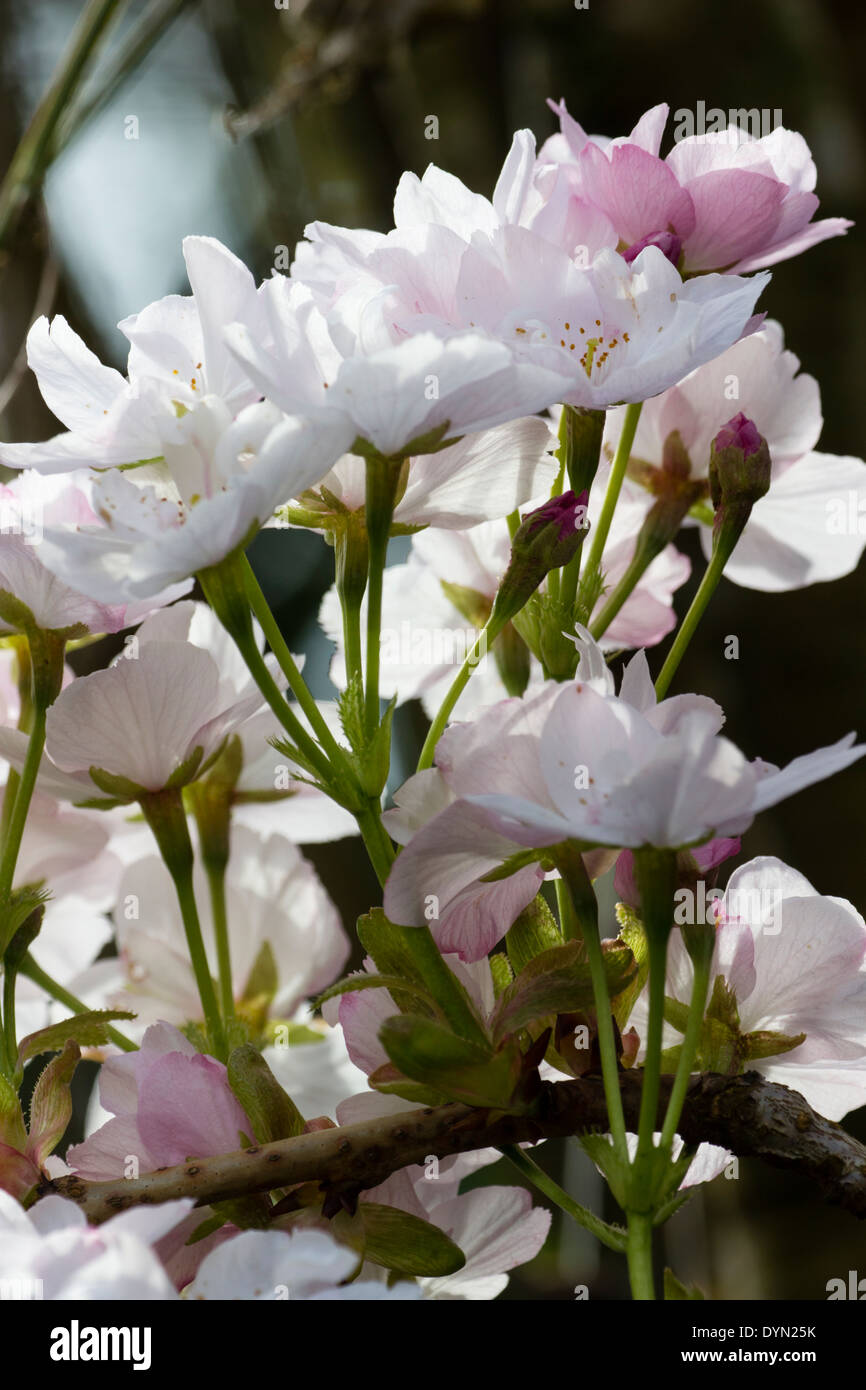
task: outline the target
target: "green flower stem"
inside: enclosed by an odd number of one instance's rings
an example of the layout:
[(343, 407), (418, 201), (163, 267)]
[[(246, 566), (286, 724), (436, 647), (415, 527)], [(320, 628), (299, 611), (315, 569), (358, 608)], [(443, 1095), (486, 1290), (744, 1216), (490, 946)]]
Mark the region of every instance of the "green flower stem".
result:
[(383, 543), (370, 536), (369, 571), (367, 601), (366, 656), (367, 661), (365, 699), (365, 716), (368, 733), (372, 735), (379, 723), (380, 709), (379, 683), (380, 673), (380, 649), (383, 583), (388, 540), (386, 535)]
[(90, 0), (80, 18), (70, 44), (63, 56), (56, 75), (35, 113), (14, 154), (0, 188), (0, 248), (6, 249), (10, 243), (22, 212), (40, 184), (51, 158), (53, 140), (59, 123), (69, 103), (79, 88), (99, 44), (121, 5), (121, 0)]
[(403, 464), (400, 460), (374, 455), (367, 457), (366, 466), (365, 518), (368, 546), (368, 581), (367, 602), (365, 718), (368, 734), (371, 738), (379, 726), (380, 708), (379, 684), (380, 672), (380, 646), (383, 582), (390, 533)]
[(718, 584), (734, 546), (719, 544), (715, 548), (696, 593), (675, 638), (655, 685), (657, 698), (660, 702), (665, 696), (682, 658)]
[(11, 1078), (14, 1074), (17, 1057), (17, 1037), (15, 1007), (15, 997), (18, 972), (10, 970), (7, 966), (4, 970), (2, 1004), (2, 1013), (0, 1013), (0, 1073)]
[(477, 666), (505, 625), (507, 619), (497, 615), (495, 607), (465, 659), (432, 723), (418, 761), (417, 772), (432, 766), (436, 746), (461, 695)]
[(331, 732), (300, 672), (288, 647), (246, 556), (243, 556), (241, 563), (246, 592), (252, 609), (301, 709), (307, 718), (330, 762), (336, 768), (342, 768), (345, 763), (344, 753)]
[(684, 1103), (693, 1066), (697, 1055), (710, 981), (711, 958), (694, 961), (694, 978), (686, 1029), (681, 1046), (674, 1083), (669, 1099), (661, 1136), (661, 1146), (672, 1145)]
[(579, 850), (575, 845), (567, 844), (555, 847), (551, 853), (568, 891), (558, 899), (566, 914), (561, 926), (565, 939), (582, 939), (586, 947), (595, 1003), (603, 1082), (614, 1149), (624, 1162), (628, 1161), (625, 1120), (619, 1081), (619, 1068), (610, 999), (605, 972), (603, 953), (597, 918), (597, 901)]
[[(48, 995), (64, 1005), (74, 1014), (90, 1013), (90, 1007), (83, 1002), (55, 980), (40, 967), (29, 952), (20, 966), (19, 974), (26, 977), (45, 991)], [(125, 1036), (112, 1026), (107, 1024), (105, 1030), (111, 1041), (124, 1052), (138, 1051), (138, 1045)]]
[(672, 925), (676, 857), (674, 851), (649, 849), (635, 850), (635, 871), (641, 899), (641, 912), (647, 938), (649, 971), (649, 1014), (645, 1047), (637, 1148), (632, 1169), (628, 1205), (630, 1213), (644, 1214), (652, 1210), (653, 1193), (654, 1133), (657, 1126), (660, 1086), (662, 1041), (666, 979), (667, 944)]
[(516, 509), (508, 515), (507, 522), (510, 538), (513, 539), (521, 523), (519, 509)]
[(227, 1060), (226, 1037), (203, 940), (193, 886), (193, 852), (182, 798), (179, 791), (165, 790), (142, 796), (140, 804), (145, 817), (153, 832), (161, 854), (175, 886), (191, 962), (211, 1043), (219, 1060)]
[(327, 779), (330, 771), (327, 758), (297, 717), (277, 686), (259, 649), (253, 632), (246, 592), (239, 592), (240, 582), (234, 569), (227, 566), (225, 572), (220, 566), (199, 573), (198, 578), (208, 602), (235, 642), (257, 686), (281, 725), (310, 765), (321, 778)]
[(642, 408), (642, 403), (627, 405), (622, 430), (615, 455), (601, 512), (591, 534), (591, 542), (587, 562), (587, 575), (600, 572), (603, 553), (626, 471)]
[(588, 1231), (607, 1247), (621, 1253), (626, 1249), (626, 1232), (612, 1226), (578, 1203), (517, 1145), (507, 1145), (499, 1148), (499, 1152), (510, 1161), (522, 1176), (580, 1226)]
[(598, 616), (590, 626), (591, 635), (597, 642), (602, 637), (634, 590), (649, 566), (657, 556), (645, 550), (638, 549), (617, 585), (609, 595)]
[[(41, 704), (34, 707), (32, 727), (26, 755), (8, 826), (8, 831), (4, 839), (2, 857), (0, 861), (0, 911), (5, 915), (11, 895), (15, 869), (32, 796), (44, 749), (46, 721), (46, 710)], [(0, 937), (5, 937), (5, 922)]]
[(396, 855), (393, 845), (381, 820), (381, 810), (377, 800), (371, 799), (365, 808), (354, 813), (373, 867), (381, 886), (384, 886)]
[(209, 892), (218, 965), (218, 978), (222, 1016), (226, 1023), (235, 1017), (234, 995), (226, 898), (226, 863), (210, 862), (205, 864)]
[(637, 1301), (655, 1301), (655, 1292), (652, 1263), (652, 1235), (653, 1231), (652, 1216), (645, 1213), (630, 1212), (628, 1214), (628, 1229), (626, 1249), (630, 1281), (633, 1299)]

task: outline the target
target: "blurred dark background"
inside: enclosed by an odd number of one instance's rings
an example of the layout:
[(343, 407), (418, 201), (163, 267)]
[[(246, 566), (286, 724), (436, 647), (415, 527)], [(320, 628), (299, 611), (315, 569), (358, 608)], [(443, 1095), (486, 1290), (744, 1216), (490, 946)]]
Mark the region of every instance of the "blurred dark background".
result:
[[(145, 19), (160, 35), (145, 58), (103, 102), (99, 67), (84, 93), (93, 110), (51, 163), (40, 199), (27, 209), (0, 254), (0, 431), (6, 440), (43, 438), (56, 429), (19, 357), (33, 312), (62, 312), (104, 358), (122, 368), (126, 353), (115, 322), (163, 293), (187, 292), (180, 250), (182, 235), (208, 232), (227, 242), (261, 277), (282, 264), (310, 218), (387, 230), (399, 173), (436, 162), (489, 196), (515, 128), (529, 125), (540, 141), (556, 128), (544, 99), (562, 97), (588, 131), (624, 135), (649, 106), (782, 109), (784, 126), (804, 133), (818, 166), (822, 215), (846, 215), (863, 223), (866, 10), (845, 0), (729, 0), (723, 9), (682, 0), (594, 0), (583, 10), (568, 0), (389, 0), (209, 0), (199, 3), (120, 4), (102, 54), (106, 62)], [(863, 717), (863, 568), (857, 576), (786, 595), (764, 595), (723, 583), (678, 674), (679, 689), (699, 689), (718, 699), (728, 714), (727, 732), (749, 754), (780, 763), (866, 723)], [(866, 1269), (866, 1245), (855, 1221), (823, 1205), (807, 1185), (743, 1161), (737, 1181), (719, 1180), (685, 1207), (665, 1231), (665, 1260), (716, 1298), (824, 1298), (827, 1279)], [(821, 449), (860, 456), (866, 336), (866, 283), (860, 230), (779, 266), (760, 304), (785, 326), (787, 343), (821, 384), (825, 421)], [(776, 853), (806, 874), (819, 891), (866, 903), (866, 855), (863, 844), (866, 765), (862, 764), (759, 817), (737, 860)], [(6, 165), (83, 8), (79, 0), (43, 0), (37, 7), (1, 2), (0, 162)], [(316, 694), (328, 695), (328, 644), (316, 633), (315, 612), (332, 575), (332, 555), (317, 536), (272, 531), (258, 539), (252, 557), (294, 650), (305, 650)], [(576, 1229), (559, 1227), (543, 1256), (513, 1278), (508, 1297), (572, 1299), (576, 1285), (587, 1285), (590, 1298), (625, 1297), (624, 1267)], [(350, 924), (377, 896), (358, 841), (311, 851)], [(576, 1146), (550, 1145), (541, 1158), (582, 1201), (599, 1204), (600, 1182)], [(411, 752), (425, 729), (420, 709), (409, 705), (398, 714), (398, 747)], [(723, 659), (728, 634), (740, 637), (740, 660)], [(845, 1123), (866, 1139), (866, 1111)], [(429, 115), (438, 118), (438, 140), (425, 139)], [(682, 612), (694, 585), (677, 596)]]

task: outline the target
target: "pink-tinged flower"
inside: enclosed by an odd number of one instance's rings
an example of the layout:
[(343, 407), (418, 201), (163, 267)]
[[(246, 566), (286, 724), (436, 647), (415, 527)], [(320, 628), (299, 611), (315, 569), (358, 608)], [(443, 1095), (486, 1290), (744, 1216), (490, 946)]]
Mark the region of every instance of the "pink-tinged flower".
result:
[[(771, 488), (755, 502), (740, 540), (725, 569), (726, 577), (744, 586), (765, 591), (783, 591), (841, 577), (855, 569), (866, 543), (866, 527), (860, 519), (866, 511), (866, 468), (860, 459), (815, 452), (822, 424), (819, 388), (813, 377), (799, 371), (798, 357), (785, 349), (780, 325), (767, 321), (760, 331), (743, 339), (712, 362), (696, 370), (668, 392), (644, 404), (633, 446), (630, 472), (639, 482), (629, 492), (637, 507), (650, 508), (653, 496), (639, 485), (652, 486), (652, 471), (661, 467), (666, 440), (676, 431), (689, 458), (692, 480), (706, 479), (713, 439), (735, 409), (749, 418), (767, 442), (772, 463)], [(605, 454), (614, 452), (622, 428), (623, 412), (616, 411), (607, 418), (604, 445)], [(707, 557), (713, 544), (708, 480), (701, 538)]]
[(619, 696), (612, 694), (612, 680), (594, 643), (585, 638), (576, 682), (521, 701), (504, 701), (470, 723), (450, 726), (437, 747), (436, 762), (457, 799), (414, 834), (394, 865), (385, 891), (385, 911), (393, 921), (421, 924), (431, 901), (449, 903), (465, 890), (494, 889), (505, 898), (499, 922), (465, 921), (465, 937), (487, 950), (532, 897), (528, 875), (541, 869), (530, 864), (509, 877), (483, 886), (478, 881), (523, 848), (541, 849), (569, 839), (596, 846), (685, 848), (717, 836), (738, 835), (748, 827), (757, 812), (852, 764), (866, 752), (866, 745), (852, 746), (854, 735), (797, 759), (781, 771), (761, 762), (752, 763), (718, 732), (724, 716), (711, 700), (687, 694), (657, 704), (644, 653), (639, 651), (626, 668)]
[(243, 315), (251, 324), (259, 323), (258, 295), (252, 275), (239, 259), (212, 237), (186, 237), (184, 253), (193, 296), (167, 296), (118, 325), (130, 342), (128, 379), (100, 362), (61, 316), (37, 319), (27, 339), (28, 361), (47, 405), (69, 432), (39, 444), (4, 444), (0, 450), (0, 462), (9, 467), (33, 467), (44, 473), (61, 472), (88, 466), (104, 468), (158, 458), (179, 414), (193, 409), (205, 395), (220, 399), (232, 415), (256, 400), (258, 394), (225, 347), (221, 334), (223, 325)]
[[(263, 705), (261, 695), (250, 679), (242, 691), (223, 678), (212, 656), (189, 643), (146, 641), (136, 657), (121, 657), (113, 667), (77, 679), (63, 691), (48, 712), (46, 746), (36, 788), (63, 801), (83, 802), (118, 795), (124, 800), (138, 799), (136, 794), (184, 784), (202, 772), (228, 736)], [(0, 729), (0, 754), (20, 768), (26, 755), (27, 735), (18, 730)], [(100, 772), (124, 782), (108, 791), (98, 780)]]
[(547, 143), (539, 153), (539, 164), (562, 163), (571, 171), (576, 195), (597, 208), (614, 226), (620, 242), (629, 247), (664, 234), (672, 234), (681, 242), (683, 266), (687, 272), (726, 271), (741, 274), (785, 260), (830, 237), (840, 235), (853, 224), (843, 217), (811, 221), (820, 203), (813, 190), (818, 176), (804, 137), (781, 127), (758, 139), (734, 124), (725, 130), (679, 140), (664, 159), (659, 158), (659, 148), (669, 109), (664, 104), (647, 111), (629, 137), (606, 141), (589, 137), (561, 103), (551, 105), (561, 120), (561, 136)]
[(27, 631), (34, 627), (58, 632), (67, 637), (80, 637), (88, 633), (112, 633), (136, 623), (150, 611), (181, 596), (191, 585), (190, 579), (154, 595), (149, 602), (99, 603), (69, 585), (62, 574), (55, 574), (44, 565), (43, 535), (46, 527), (90, 527), (97, 533), (105, 529), (88, 501), (90, 479), (82, 473), (50, 479), (31, 471), (0, 487), (0, 513), (2, 520), (0, 539), (0, 633)]
[[(393, 513), (395, 528), (433, 527), (459, 531), (508, 514), (537, 496), (549, 493), (559, 467), (549, 451), (553, 446), (548, 428), (542, 419), (532, 416), (467, 436), (436, 453), (409, 458), (405, 487)], [(334, 503), (324, 496), (325, 489), (348, 512), (362, 511), (365, 504), (365, 461), (357, 455), (344, 455), (315, 488), (310, 490), (294, 504), (314, 513), (332, 512)], [(291, 507), (284, 514), (291, 521)]]
[(105, 603), (119, 595), (127, 601), (148, 597), (202, 569), (215, 565), (237, 548), (248, 543), (285, 499), (319, 481), (350, 441), (344, 428), (284, 417), (272, 404), (251, 404), (234, 417), (222, 399), (208, 395), (179, 416), (172, 415), (158, 446), (159, 458), (152, 465), (123, 472), (111, 469), (92, 483), (92, 504), (100, 519), (100, 525), (68, 525), (48, 528), (39, 554), (45, 564), (71, 584)]
[(509, 347), (491, 336), (453, 325), (445, 333), (416, 313), (411, 327), (403, 322), (406, 313), (387, 288), (368, 284), (367, 303), (356, 292), (342, 308), (345, 319), (338, 323), (336, 309), (326, 316), (313, 302), (308, 288), (277, 274), (262, 287), (269, 328), (264, 337), (245, 321), (228, 326), (225, 340), (263, 394), (282, 410), (311, 419), (334, 434), (344, 431), (344, 448), (358, 437), (386, 456), (427, 451), (426, 437), (453, 438), (532, 413), (556, 400), (564, 384), (561, 372), (541, 364), (517, 362)]
[[(385, 570), (380, 651), (380, 689), (387, 699), (396, 695), (399, 703), (418, 697), (432, 720), (465, 657), (469, 654), (495, 598), (511, 555), (511, 541), (505, 519), (488, 522), (456, 534), (435, 527), (412, 537), (408, 560)], [(688, 578), (691, 562), (671, 545), (651, 564), (603, 637), (602, 648), (612, 651), (654, 645), (670, 632), (676, 621), (672, 600), (674, 592)], [(602, 562), (608, 588), (615, 586), (629, 564), (645, 510), (641, 489), (627, 481), (615, 514)], [(479, 661), (457, 707), (458, 718), (465, 718), (508, 694), (492, 648)], [(330, 671), (332, 681), (342, 689), (346, 681), (341, 610), (335, 587), (324, 596), (319, 615), (320, 624), (337, 647)], [(590, 497), (587, 514), (591, 528), (601, 504), (607, 470), (605, 466)], [(456, 605), (454, 587), (473, 591), (477, 612), (470, 617)], [(529, 655), (529, 690), (543, 681), (540, 664)], [(603, 595), (595, 611), (604, 606)]]
[[(734, 1001), (722, 1020), (728, 1031), (726, 1061), (734, 1070), (757, 1069), (768, 1079), (798, 1090), (819, 1112), (837, 1120), (866, 1101), (866, 922), (846, 899), (821, 896), (803, 876), (774, 857), (759, 857), (735, 870), (717, 906), (716, 942), (711, 971), (711, 985), (721, 976)], [(680, 933), (674, 929), (669, 942), (666, 994), (684, 1004), (689, 1002), (693, 970)], [(629, 1021), (643, 1037), (646, 1027), (647, 1003), (642, 995)], [(682, 1042), (682, 1035), (666, 1024), (664, 1045), (671, 1048)], [(719, 1070), (711, 1057), (705, 1069)]]
[[(273, 1019), (290, 1019), (305, 998), (322, 990), (339, 975), (351, 949), (337, 912), (311, 864), (287, 838), (275, 834), (263, 839), (245, 826), (233, 826), (225, 885), (235, 999), (262, 1007), (263, 1001), (248, 989), (252, 970), (263, 951), (269, 951), (275, 974), (273, 997), (264, 1004), (265, 1012)], [(200, 1017), (201, 1008), (173, 883), (161, 860), (154, 853), (127, 866), (118, 887), (114, 918), (119, 955), (120, 988), (112, 997), (115, 1007), (131, 1009), (137, 1016), (135, 1029), (160, 1019), (179, 1025)], [(210, 897), (204, 869), (198, 864), (196, 890), (206, 951), (215, 976), (217, 961)]]
[(300, 1230), (293, 1232), (248, 1230), (223, 1243), (204, 1259), (186, 1294), (190, 1300), (245, 1300), (264, 1301), (289, 1299), (293, 1301), (410, 1301), (422, 1298), (421, 1290), (411, 1282), (401, 1281), (391, 1287), (377, 1280), (347, 1282), (358, 1269), (358, 1254), (350, 1248), (340, 1244), (326, 1231)]
[(162, 1022), (147, 1029), (139, 1051), (111, 1057), (101, 1066), (99, 1081), (100, 1104), (114, 1116), (81, 1143), (68, 1149), (66, 1162), (83, 1177), (92, 1180), (122, 1177), (133, 1156), (141, 1173), (183, 1162), (188, 1157), (204, 1157), (237, 1150), (254, 1137), (252, 1124), (229, 1086), (225, 1065), (208, 1056), (198, 1054), (192, 1044), (172, 1025)]
[[(695, 867), (699, 874), (708, 876), (712, 887), (716, 877), (713, 871), (729, 858), (739, 853), (742, 844), (738, 837), (718, 837), (696, 846), (685, 853), (680, 878), (691, 885), (696, 876), (694, 872)], [(640, 895), (637, 887), (634, 870), (634, 856), (631, 850), (623, 850), (617, 858), (614, 880), (614, 888), (619, 899), (634, 908), (640, 909)]]
[[(686, 284), (659, 245), (649, 244), (629, 263), (618, 255), (609, 220), (597, 211), (585, 224), (580, 198), (573, 199), (563, 179), (541, 193), (532, 176), (529, 141), (517, 139), (492, 205), (468, 191), (458, 181), (431, 168), (420, 182), (405, 175), (395, 202), (395, 229), (385, 236), (313, 223), (293, 267), (293, 303), (313, 300), (345, 352), (372, 351), (372, 344), (470, 332), (507, 347), (524, 381), (530, 367), (546, 371), (561, 384), (543, 404), (559, 401), (600, 408), (644, 399), (666, 389), (699, 364), (716, 356), (750, 328), (750, 316), (767, 277), (702, 276)], [(285, 408), (298, 408), (278, 393), (272, 369), (269, 382), (257, 374), (261, 389)], [(530, 209), (549, 193), (557, 206), (548, 220)]]
[(20, 1280), (22, 1299), (39, 1297), (56, 1302), (172, 1300), (178, 1297), (153, 1246), (191, 1210), (191, 1199), (182, 1199), (151, 1207), (136, 1207), (115, 1216), (97, 1228), (88, 1226), (84, 1213), (73, 1201), (55, 1196), (46, 1197), (26, 1212), (15, 1199), (0, 1189), (0, 1278), (11, 1289)]

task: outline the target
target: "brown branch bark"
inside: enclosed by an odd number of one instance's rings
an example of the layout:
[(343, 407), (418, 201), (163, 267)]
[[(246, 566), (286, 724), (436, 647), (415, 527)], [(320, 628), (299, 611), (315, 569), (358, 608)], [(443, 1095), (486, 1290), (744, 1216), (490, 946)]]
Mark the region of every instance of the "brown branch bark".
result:
[[(198, 1158), (133, 1179), (92, 1182), (73, 1175), (45, 1183), (41, 1195), (54, 1191), (77, 1202), (94, 1225), (131, 1206), (188, 1197), (205, 1204), (307, 1182), (319, 1182), (332, 1201), (342, 1195), (350, 1200), (406, 1165), (421, 1163), (429, 1156), (445, 1157), (486, 1147), (569, 1136), (607, 1128), (607, 1114), (601, 1079), (597, 1077), (543, 1084), (532, 1115), (505, 1115), (457, 1104), (405, 1112), (349, 1126), (319, 1130), (295, 1138), (212, 1157)], [(866, 1147), (834, 1123), (817, 1114), (798, 1093), (751, 1072), (737, 1077), (709, 1075), (693, 1077), (678, 1130), (689, 1145), (707, 1140), (737, 1154), (796, 1171), (815, 1182), (826, 1198), (862, 1219), (866, 1216)], [(642, 1075), (637, 1071), (622, 1073), (621, 1086), (627, 1123), (636, 1128)], [(665, 1104), (673, 1078), (662, 1078), (661, 1105)]]

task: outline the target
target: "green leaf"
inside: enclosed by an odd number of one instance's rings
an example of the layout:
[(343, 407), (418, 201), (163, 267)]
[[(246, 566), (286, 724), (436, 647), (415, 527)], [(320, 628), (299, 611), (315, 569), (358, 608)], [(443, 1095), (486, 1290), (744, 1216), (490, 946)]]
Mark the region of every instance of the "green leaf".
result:
[(670, 1268), (664, 1268), (664, 1300), (669, 1301), (705, 1301), (705, 1294), (695, 1285), (687, 1286), (676, 1277)]
[(27, 1146), (27, 1133), (17, 1090), (0, 1071), (0, 1142), (23, 1153)]
[(714, 981), (712, 994), (706, 1010), (706, 1018), (718, 1021), (737, 1034), (740, 1032), (740, 1021), (736, 996), (735, 992), (730, 988), (723, 975), (717, 975)]
[[(0, 958), (8, 951), (17, 933), (29, 925), (31, 916), (40, 908), (45, 906), (50, 897), (48, 890), (34, 885), (30, 885), (13, 892), (4, 916), (3, 933), (0, 937)], [(16, 970), (21, 962), (13, 957), (13, 966)], [(21, 958), (27, 951), (26, 945)], [(41, 926), (41, 916), (39, 920)]]
[(256, 1141), (263, 1144), (297, 1136), (304, 1131), (304, 1119), (297, 1107), (277, 1081), (261, 1053), (248, 1043), (234, 1049), (229, 1056), (227, 1066), (228, 1081), (231, 1089), (251, 1121)]
[(483, 629), (489, 618), (493, 603), (488, 596), (472, 588), (456, 584), (440, 579), (441, 588), (458, 613), (476, 629)]
[(620, 929), (619, 937), (631, 950), (638, 968), (635, 977), (616, 1000), (612, 1001), (614, 1017), (620, 1030), (624, 1031), (634, 1006), (644, 987), (648, 976), (649, 964), (648, 944), (642, 921), (637, 913), (621, 902), (616, 908), (616, 914)]
[(367, 1077), (371, 1088), (383, 1094), (394, 1094), (420, 1107), (437, 1107), (446, 1103), (449, 1098), (442, 1092), (405, 1077), (393, 1063), (388, 1062), (383, 1064)]
[(61, 1140), (72, 1117), (71, 1081), (80, 1057), (80, 1051), (76, 1042), (69, 1038), (60, 1054), (51, 1061), (42, 1072), (34, 1089), (30, 1105), (29, 1146), (35, 1162), (40, 1166)]
[(490, 1022), (494, 1042), (498, 1043), (505, 1037), (527, 1027), (536, 1020), (560, 1013), (569, 1013), (584, 1009), (593, 1003), (592, 981), (582, 942), (571, 941), (552, 948), (534, 957), (501, 995)]
[(441, 1277), (455, 1273), (466, 1265), (465, 1255), (444, 1231), (427, 1221), (407, 1212), (388, 1206), (363, 1201), (357, 1206), (365, 1237), (364, 1254), (366, 1259), (398, 1273), (414, 1277)]
[(688, 1005), (669, 996), (665, 996), (664, 1003), (664, 1020), (679, 1032), (685, 1034), (690, 1010)]
[(359, 673), (354, 673), (338, 699), (338, 712), (341, 725), (351, 748), (357, 752), (365, 746), (366, 738), (365, 705), (362, 679)]
[(70, 1039), (82, 1046), (106, 1046), (110, 1039), (105, 1025), (118, 1020), (132, 1020), (137, 1016), (130, 1011), (112, 1010), (97, 1010), (79, 1014), (26, 1036), (19, 1042), (17, 1069), (22, 1068), (26, 1062), (43, 1053), (62, 1051)]
[(326, 1040), (326, 1034), (316, 1029), (288, 1020), (273, 1019), (268, 1021), (265, 1031), (265, 1036), (269, 1045), (286, 1046), (303, 1046), (313, 1044), (323, 1044)]
[(507, 955), (503, 952), (496, 952), (489, 959), (491, 973), (495, 996), (497, 1000), (510, 985), (515, 977)]
[(786, 1035), (768, 1030), (760, 1030), (743, 1035), (742, 1042), (745, 1049), (744, 1062), (773, 1056), (790, 1051), (801, 1045), (806, 1039), (806, 1032), (795, 1035)]
[(508, 955), (516, 975), (520, 974), (534, 957), (563, 943), (563, 938), (553, 914), (544, 897), (540, 893), (521, 913), (507, 933), (505, 942)]
[(244, 1004), (253, 1004), (265, 999), (269, 1004), (274, 997), (279, 985), (279, 977), (273, 950), (269, 941), (264, 939), (259, 949), (246, 980), (240, 1002)]
[(320, 994), (314, 1002), (314, 1007), (318, 1008), (330, 999), (348, 993), (377, 988), (402, 991), (413, 996), (425, 1004), (427, 1010), (434, 1014), (439, 1012), (435, 1003), (427, 990), (422, 987), (408, 982), (399, 976), (373, 975), (358, 973), (336, 982)]
[(402, 1012), (414, 1012), (433, 1017), (436, 1010), (423, 1004), (421, 994), (427, 992), (423, 975), (408, 944), (409, 934), (416, 929), (397, 926), (389, 921), (380, 908), (373, 908), (369, 913), (360, 917), (357, 924), (357, 932), (360, 942), (383, 976), (399, 978), (416, 987), (414, 991), (400, 990), (396, 992), (392, 991), (396, 1007)]
[(510, 1107), (520, 1079), (521, 1055), (516, 1045), (510, 1045), (495, 1054), (468, 1040), (457, 1036), (441, 1025), (416, 1015), (399, 1015), (384, 1022), (379, 1031), (379, 1037), (389, 1057), (405, 1076), (441, 1091), (451, 1099), (475, 1106), (506, 1109)]
[[(490, 1024), (494, 1040), (497, 1044), (506, 1036), (528, 1027), (537, 1020), (555, 1015), (576, 1013), (592, 1006), (594, 997), (589, 966), (582, 941), (572, 940), (534, 957), (499, 1000)], [(637, 969), (630, 949), (621, 942), (606, 943), (603, 958), (609, 993), (614, 997), (632, 980)]]

